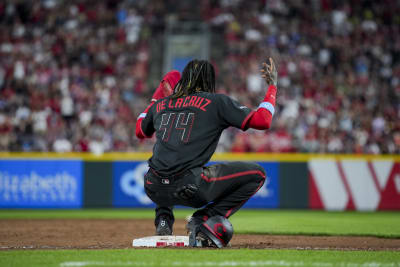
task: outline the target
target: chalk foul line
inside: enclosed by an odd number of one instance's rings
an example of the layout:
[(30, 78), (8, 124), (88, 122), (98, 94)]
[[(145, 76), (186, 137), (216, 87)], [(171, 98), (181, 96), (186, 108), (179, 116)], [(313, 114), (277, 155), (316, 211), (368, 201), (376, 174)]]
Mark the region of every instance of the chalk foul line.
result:
[[(309, 266), (314, 267), (400, 267), (400, 262), (365, 262), (361, 263), (349, 262), (315, 262), (293, 261), (289, 261), (281, 260), (277, 261), (273, 260), (268, 260), (266, 261), (224, 261), (220, 262), (214, 261), (192, 262), (183, 261), (163, 262), (163, 265), (176, 266), (187, 266), (191, 267), (210, 266), (230, 267), (231, 266), (262, 266), (295, 267)], [(77, 267), (100, 266), (159, 266), (160, 262), (150, 262), (128, 261), (105, 262), (101, 261), (69, 261), (60, 263), (59, 267)]]

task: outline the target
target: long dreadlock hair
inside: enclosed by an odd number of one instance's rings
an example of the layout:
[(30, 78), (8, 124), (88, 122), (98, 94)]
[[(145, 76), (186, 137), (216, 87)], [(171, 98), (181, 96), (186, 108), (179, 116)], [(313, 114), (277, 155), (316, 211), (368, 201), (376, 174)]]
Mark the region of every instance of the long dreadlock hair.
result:
[(215, 93), (215, 74), (214, 67), (208, 61), (204, 60), (191, 60), (186, 66), (183, 71), (180, 81), (176, 84), (172, 98), (177, 98), (182, 96), (186, 96), (200, 91), (207, 92)]

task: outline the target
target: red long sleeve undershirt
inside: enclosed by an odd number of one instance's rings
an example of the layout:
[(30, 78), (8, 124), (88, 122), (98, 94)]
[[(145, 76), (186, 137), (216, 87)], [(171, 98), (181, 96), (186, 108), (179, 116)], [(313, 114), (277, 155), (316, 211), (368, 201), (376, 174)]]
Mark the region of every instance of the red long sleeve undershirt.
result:
[[(251, 128), (261, 130), (269, 129), (270, 127), (273, 115), (271, 111), (263, 107), (259, 107), (257, 110), (252, 112), (250, 116), (252, 116), (248, 120), (245, 128)], [(272, 107), (275, 107), (276, 99), (276, 95), (277, 89), (274, 85), (270, 85), (264, 98), (263, 103), (266, 102), (272, 105)], [(140, 139), (147, 138), (151, 138), (145, 135), (142, 130), (141, 125), (142, 121), (144, 117), (139, 116), (136, 125), (136, 136)], [(142, 114), (147, 114), (148, 111), (155, 102), (151, 102), (151, 103)]]
[[(264, 108), (259, 107), (252, 115), (250, 119), (248, 121), (246, 125), (247, 128), (251, 128), (259, 130), (263, 130), (271, 128), (270, 127), (273, 115), (271, 112)], [(274, 107), (275, 107), (276, 99), (276, 95), (277, 89), (274, 85), (270, 85), (264, 98), (263, 102), (267, 102), (269, 103)]]

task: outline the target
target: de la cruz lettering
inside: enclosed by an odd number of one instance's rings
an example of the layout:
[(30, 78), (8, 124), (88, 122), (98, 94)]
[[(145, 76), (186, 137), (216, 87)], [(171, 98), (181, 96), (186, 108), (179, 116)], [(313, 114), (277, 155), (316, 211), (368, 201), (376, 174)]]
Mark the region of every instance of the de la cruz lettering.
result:
[(156, 107), (156, 111), (159, 112), (166, 109), (168, 106), (168, 109), (174, 109), (188, 107), (194, 107), (204, 111), (208, 110), (206, 108), (212, 101), (206, 98), (198, 96), (185, 96), (187, 97), (182, 97), (175, 100), (169, 99), (165, 99), (159, 102)]

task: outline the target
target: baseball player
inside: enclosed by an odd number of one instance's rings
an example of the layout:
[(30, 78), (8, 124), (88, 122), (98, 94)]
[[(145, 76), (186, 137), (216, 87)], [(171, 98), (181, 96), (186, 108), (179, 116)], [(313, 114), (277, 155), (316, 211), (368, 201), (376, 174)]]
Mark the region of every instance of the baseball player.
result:
[(189, 234), (189, 245), (194, 246), (207, 246), (222, 247), (228, 245), (233, 233), (233, 228), (227, 219), (240, 209), (246, 201), (258, 191), (264, 183), (266, 178), (265, 170), (259, 165), (251, 162), (231, 162), (205, 166), (215, 151), (218, 141), (223, 130), (230, 126), (245, 130), (249, 128), (264, 130), (269, 128), (274, 114), (277, 88), (277, 72), (274, 62), (270, 57), (269, 64), (263, 63), (261, 74), (268, 86), (267, 93), (257, 109), (253, 110), (225, 95), (215, 93), (215, 74), (214, 67), (206, 60), (194, 60), (188, 63), (176, 85), (169, 83), (174, 89), (171, 94), (161, 94), (153, 96), (153, 100), (143, 113), (139, 116), (136, 125), (136, 134), (138, 138), (150, 138), (155, 132), (156, 138), (152, 156), (149, 160), (149, 170), (144, 178), (145, 191), (149, 198), (157, 204), (155, 222), (157, 235), (171, 235), (174, 221), (173, 206), (181, 205), (198, 208), (191, 218), (186, 226)]

